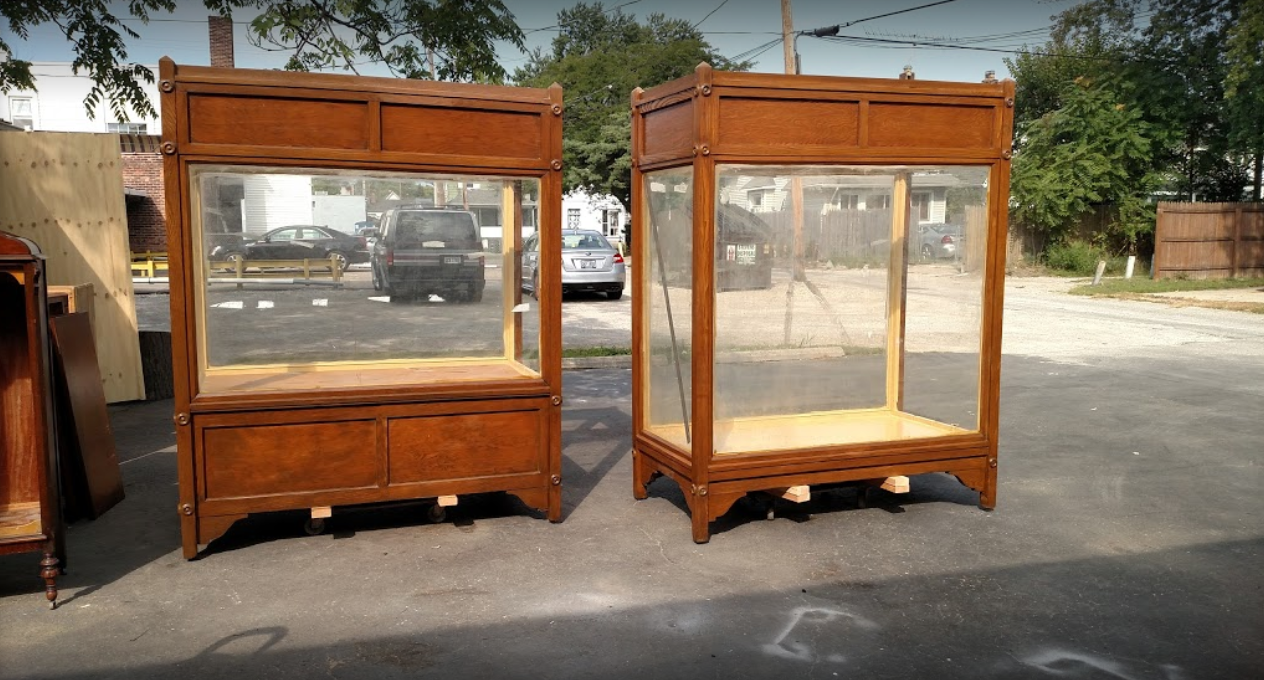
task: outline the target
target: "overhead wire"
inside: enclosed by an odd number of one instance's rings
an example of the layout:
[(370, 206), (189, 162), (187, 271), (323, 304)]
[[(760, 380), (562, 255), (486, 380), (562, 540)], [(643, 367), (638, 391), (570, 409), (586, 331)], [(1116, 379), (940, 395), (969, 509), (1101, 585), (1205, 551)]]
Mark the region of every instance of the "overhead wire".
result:
[(718, 5), (690, 28), (695, 29), (727, 4), (730, 0), (722, 0), (719, 5)]

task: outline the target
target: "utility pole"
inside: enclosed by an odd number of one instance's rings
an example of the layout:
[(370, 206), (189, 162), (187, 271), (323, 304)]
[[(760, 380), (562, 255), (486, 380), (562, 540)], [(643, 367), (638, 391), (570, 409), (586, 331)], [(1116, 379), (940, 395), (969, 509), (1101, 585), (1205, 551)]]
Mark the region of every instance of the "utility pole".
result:
[[(804, 279), (803, 264), (803, 186), (801, 177), (793, 176), (791, 180), (790, 194), (793, 241), (791, 256), (791, 275), (786, 294), (786, 312), (783, 330), (783, 343), (788, 346), (792, 343), (792, 336), (794, 293), (794, 283)], [(799, 70), (797, 50), (791, 10), (791, 0), (782, 0), (782, 27), (786, 74), (793, 75), (798, 74)]]
[(781, 0), (783, 47), (786, 74), (795, 74), (797, 70), (796, 58), (793, 33), (793, 26), (791, 6), (791, 0)]

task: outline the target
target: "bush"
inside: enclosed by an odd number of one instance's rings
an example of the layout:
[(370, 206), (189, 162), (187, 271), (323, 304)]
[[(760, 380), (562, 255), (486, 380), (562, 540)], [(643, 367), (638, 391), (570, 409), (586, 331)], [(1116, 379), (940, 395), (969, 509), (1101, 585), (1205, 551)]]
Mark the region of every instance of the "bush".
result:
[(1109, 259), (1107, 252), (1103, 248), (1081, 241), (1073, 240), (1067, 242), (1050, 245), (1045, 251), (1044, 256), (1046, 265), (1051, 268), (1079, 275), (1094, 276), (1098, 260)]

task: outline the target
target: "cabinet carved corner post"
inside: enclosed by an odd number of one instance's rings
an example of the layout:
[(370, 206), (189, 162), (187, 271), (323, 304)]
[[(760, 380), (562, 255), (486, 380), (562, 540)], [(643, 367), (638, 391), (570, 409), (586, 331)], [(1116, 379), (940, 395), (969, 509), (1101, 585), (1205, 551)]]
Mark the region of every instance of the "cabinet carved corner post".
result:
[(41, 552), (38, 574), (43, 580), (49, 608), (56, 608), (58, 594), (56, 580), (66, 562), (58, 464), (54, 428), (45, 259), (37, 245), (28, 239), (0, 233), (0, 418), (4, 419), (0, 428), (0, 553)]

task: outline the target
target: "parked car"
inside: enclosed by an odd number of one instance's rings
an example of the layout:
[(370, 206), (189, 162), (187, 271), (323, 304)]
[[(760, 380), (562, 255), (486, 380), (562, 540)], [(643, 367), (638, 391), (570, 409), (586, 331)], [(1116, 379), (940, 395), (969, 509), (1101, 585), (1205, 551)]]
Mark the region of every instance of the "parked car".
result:
[(223, 259), (217, 256), (227, 253), (239, 253), (243, 250), (246, 240), (240, 232), (230, 231), (226, 220), (219, 211), (207, 208), (202, 212), (202, 231), (204, 239), (204, 252), (212, 259)]
[(482, 250), (478, 224), (472, 212), (414, 207), (397, 207), (386, 211), (382, 216), (371, 256), (372, 279), (375, 290), (384, 291), (395, 302), (436, 294), (449, 302), (481, 302), (485, 286), (485, 255)]
[[(622, 297), (626, 274), (626, 267), (622, 255), (597, 231), (569, 229), (562, 231), (562, 293), (577, 292), (603, 292), (609, 300), (617, 300)], [(529, 237), (523, 247), (522, 289), (539, 299), (540, 237), (538, 233)]]
[(729, 204), (722, 204), (717, 208), (716, 265), (716, 291), (752, 289), (769, 289), (772, 285), (772, 239), (769, 226), (759, 216), (740, 207)]
[(352, 264), (368, 262), (369, 258), (366, 240), (362, 237), (352, 236), (327, 227), (310, 225), (291, 225), (270, 230), (253, 241), (247, 241), (238, 246), (219, 246), (211, 252), (211, 260), (234, 263), (241, 258), (248, 261), (273, 260), (329, 259), (334, 256), (343, 272)]
[(930, 259), (956, 258), (962, 255), (964, 247), (964, 231), (961, 226), (950, 224), (926, 224), (920, 226), (920, 252), (923, 258)]

